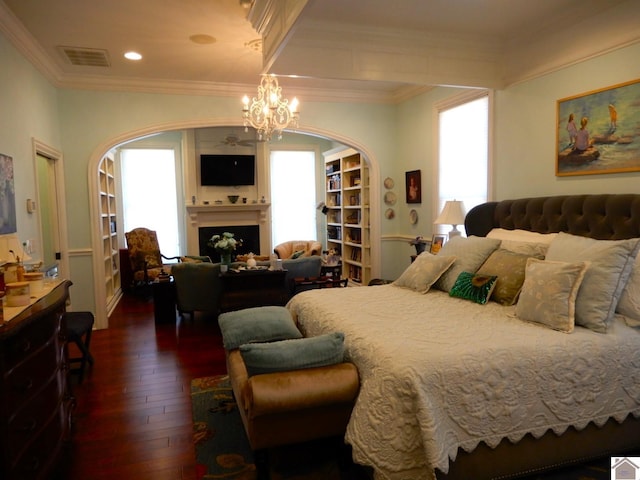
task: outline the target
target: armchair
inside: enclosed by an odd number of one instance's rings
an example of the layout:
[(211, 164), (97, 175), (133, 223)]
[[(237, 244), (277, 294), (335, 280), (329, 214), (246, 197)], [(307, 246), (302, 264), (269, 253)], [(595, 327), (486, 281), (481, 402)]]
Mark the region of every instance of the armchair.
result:
[(125, 233), (126, 240), (133, 277), (134, 284), (146, 284), (156, 279), (162, 270), (169, 274), (171, 273), (171, 264), (163, 264), (163, 260), (175, 260), (180, 261), (180, 257), (168, 257), (161, 254), (156, 232), (146, 228), (140, 227)]
[(284, 242), (274, 247), (274, 251), (278, 256), (278, 258), (285, 259), (291, 258), (298, 252), (303, 251), (302, 256), (321, 255), (322, 250), (322, 246), (320, 242), (313, 240), (295, 240)]

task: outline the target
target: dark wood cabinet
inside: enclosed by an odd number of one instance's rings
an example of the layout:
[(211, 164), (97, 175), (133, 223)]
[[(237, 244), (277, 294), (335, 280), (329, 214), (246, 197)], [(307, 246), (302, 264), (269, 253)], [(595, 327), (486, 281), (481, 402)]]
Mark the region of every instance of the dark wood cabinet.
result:
[(68, 383), (68, 367), (63, 316), (71, 282), (63, 281), (43, 297), (10, 320), (0, 324), (0, 476), (3, 480), (48, 479), (57, 466), (64, 449), (70, 439), (71, 414), (74, 402)]
[(238, 272), (229, 271), (220, 274), (220, 278), (222, 287), (221, 304), (220, 308), (222, 312), (252, 307), (271, 305), (285, 305), (290, 297), (286, 279), (287, 270), (246, 270)]

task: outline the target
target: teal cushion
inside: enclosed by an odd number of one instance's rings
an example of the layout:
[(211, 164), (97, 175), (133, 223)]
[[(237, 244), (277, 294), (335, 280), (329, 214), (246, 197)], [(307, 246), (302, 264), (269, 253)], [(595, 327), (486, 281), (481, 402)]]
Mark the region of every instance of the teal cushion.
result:
[(303, 250), (298, 250), (300, 251), (295, 251), (291, 256), (290, 258), (292, 259), (296, 259), (304, 255), (305, 251)]
[(219, 316), (218, 321), (222, 333), (224, 347), (228, 350), (236, 349), (243, 344), (261, 342), (267, 342), (302, 338), (302, 334), (297, 328), (288, 309), (280, 306), (263, 306), (224, 313)]
[(240, 346), (240, 351), (248, 372), (250, 376), (259, 374), (302, 369), (331, 365), (343, 362), (344, 358), (344, 335), (341, 331), (329, 334), (312, 337), (266, 343), (245, 344)]
[(453, 287), (450, 292), (450, 296), (473, 301), (480, 304), (486, 304), (494, 288), (498, 277), (493, 275), (479, 274), (475, 274), (468, 272), (462, 272), (458, 277)]

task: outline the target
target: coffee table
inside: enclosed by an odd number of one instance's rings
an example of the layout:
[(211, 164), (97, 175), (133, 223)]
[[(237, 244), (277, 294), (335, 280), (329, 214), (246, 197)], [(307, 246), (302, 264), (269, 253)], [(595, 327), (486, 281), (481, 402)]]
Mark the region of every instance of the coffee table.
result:
[(277, 305), (282, 306), (286, 304), (290, 297), (286, 282), (287, 270), (258, 270), (249, 269), (236, 272), (232, 270), (220, 274), (222, 290), (220, 305), (221, 312), (236, 310), (253, 307), (271, 305)]

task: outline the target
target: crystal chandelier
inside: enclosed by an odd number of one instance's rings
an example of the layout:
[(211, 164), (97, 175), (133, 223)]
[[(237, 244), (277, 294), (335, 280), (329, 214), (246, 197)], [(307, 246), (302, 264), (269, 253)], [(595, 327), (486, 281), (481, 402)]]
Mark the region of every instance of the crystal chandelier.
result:
[(276, 76), (272, 74), (266, 74), (261, 77), (261, 82), (258, 88), (258, 95), (250, 100), (248, 96), (243, 96), (243, 114), (245, 133), (250, 125), (257, 130), (258, 140), (270, 141), (274, 132), (278, 139), (282, 139), (282, 132), (286, 127), (296, 128), (299, 115), (297, 98), (293, 98), (290, 104), (288, 99), (282, 99), (282, 90), (278, 83)]

